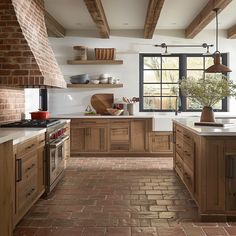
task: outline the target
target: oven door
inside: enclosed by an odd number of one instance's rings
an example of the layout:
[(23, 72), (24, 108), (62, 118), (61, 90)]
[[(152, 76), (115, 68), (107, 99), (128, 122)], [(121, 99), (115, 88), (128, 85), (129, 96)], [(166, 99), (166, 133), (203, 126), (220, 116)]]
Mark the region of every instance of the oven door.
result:
[(50, 166), (50, 174), (49, 172), (50, 180), (50, 185), (52, 185), (59, 175), (64, 171), (65, 165), (65, 146), (64, 148), (65, 141), (70, 137), (66, 135), (61, 138), (56, 140), (49, 144)]

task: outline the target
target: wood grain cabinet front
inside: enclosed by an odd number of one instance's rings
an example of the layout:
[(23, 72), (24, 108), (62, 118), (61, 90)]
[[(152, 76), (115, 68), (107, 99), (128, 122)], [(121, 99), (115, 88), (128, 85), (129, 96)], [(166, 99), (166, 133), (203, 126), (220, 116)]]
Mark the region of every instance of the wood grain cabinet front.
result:
[(76, 155), (81, 153), (92, 152), (90, 153), (97, 152), (106, 152), (108, 148), (107, 141), (108, 126), (106, 122), (107, 121), (99, 120), (93, 120), (87, 119), (89, 120), (81, 119), (73, 119), (71, 125), (71, 132), (70, 130), (71, 138), (71, 144), (70, 142), (71, 150), (71, 155)]
[(155, 132), (151, 132), (150, 135), (150, 148), (151, 152), (153, 152), (163, 154), (170, 154), (170, 156), (173, 152), (173, 141), (172, 132), (162, 132), (157, 131)]
[(92, 155), (96, 155), (116, 156), (120, 155), (133, 156), (173, 156), (172, 132), (151, 132), (151, 118), (112, 118), (108, 119), (102, 118), (92, 119), (94, 118), (85, 119), (76, 118), (71, 121), (71, 156)]
[(14, 225), (16, 225), (19, 221), (26, 213), (43, 193), (44, 193), (45, 189), (45, 133), (38, 136), (25, 141), (14, 146), (15, 158), (15, 180), (14, 184), (15, 186), (15, 190), (13, 200), (14, 204), (15, 203), (13, 219), (14, 219)]

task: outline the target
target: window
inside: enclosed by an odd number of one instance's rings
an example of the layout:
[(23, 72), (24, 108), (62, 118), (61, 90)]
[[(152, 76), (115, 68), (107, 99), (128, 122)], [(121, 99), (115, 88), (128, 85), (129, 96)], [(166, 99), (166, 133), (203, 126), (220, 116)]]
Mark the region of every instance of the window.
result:
[[(184, 77), (193, 77), (200, 78), (205, 76), (205, 69), (212, 65), (213, 61), (212, 57), (199, 54), (173, 54), (169, 55), (153, 54), (140, 54), (140, 111), (171, 111), (175, 110), (178, 104), (180, 111), (200, 111), (201, 109), (200, 105), (191, 101), (188, 97), (184, 97), (179, 90), (179, 86), (178, 82)], [(220, 102), (221, 103), (215, 105), (214, 109), (218, 111), (227, 111), (227, 97)], [(227, 65), (227, 54), (222, 54), (222, 63)], [(179, 91), (179, 99), (177, 100), (178, 97), (174, 91)]]

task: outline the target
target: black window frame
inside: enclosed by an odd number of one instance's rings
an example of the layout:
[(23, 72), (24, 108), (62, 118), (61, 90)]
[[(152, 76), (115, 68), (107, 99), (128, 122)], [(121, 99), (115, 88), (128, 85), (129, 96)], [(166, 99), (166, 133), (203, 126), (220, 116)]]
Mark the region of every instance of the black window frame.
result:
[[(145, 72), (144, 65), (144, 58), (147, 57), (179, 57), (179, 69), (177, 69), (179, 72), (179, 80), (182, 80), (182, 77), (186, 77), (187, 75), (187, 57), (201, 57), (205, 58), (208, 57), (212, 57), (211, 55), (207, 55), (196, 53), (178, 53), (167, 55), (163, 55), (160, 53), (140, 53), (139, 56), (139, 98), (140, 96), (139, 111), (142, 112), (172, 112), (175, 110), (173, 109), (164, 109), (166, 110), (160, 109), (144, 109), (143, 106), (143, 99), (145, 96), (143, 95), (144, 85), (144, 70)], [(187, 109), (187, 99), (179, 90), (179, 97), (181, 101), (181, 105), (178, 110), (182, 112), (198, 112), (202, 110), (200, 109)], [(227, 112), (228, 110), (228, 97), (227, 97), (223, 99), (222, 100), (222, 109), (214, 109), (214, 111), (221, 112)], [(221, 56), (222, 60), (222, 64), (228, 66), (229, 62), (229, 53), (222, 53)], [(197, 70), (202, 71), (202, 69), (188, 69), (191, 70)], [(176, 97), (178, 96), (166, 96), (168, 97)], [(163, 71), (162, 67), (160, 70)], [(158, 97), (163, 97), (161, 96), (155, 96)], [(205, 67), (205, 62), (204, 65)], [(162, 83), (165, 84), (167, 83)]]

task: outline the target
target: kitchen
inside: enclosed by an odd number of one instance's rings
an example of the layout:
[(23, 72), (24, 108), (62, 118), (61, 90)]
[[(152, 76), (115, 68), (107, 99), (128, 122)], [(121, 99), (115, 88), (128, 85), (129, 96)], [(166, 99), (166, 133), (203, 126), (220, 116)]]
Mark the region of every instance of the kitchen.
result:
[[(44, 0), (44, 7), (41, 1), (29, 1), (1, 0), (1, 29), (0, 37), (1, 47), (0, 68), (0, 123), (8, 125), (26, 118), (27, 122), (20, 122), (21, 128), (1, 127), (0, 132), (0, 168), (1, 172), (0, 191), (0, 218), (4, 219), (0, 224), (0, 236), (16, 235), (174, 235), (234, 235), (236, 231), (233, 221), (235, 216), (234, 187), (235, 126), (227, 128), (195, 127), (192, 122), (200, 121), (201, 109), (180, 94), (176, 95), (170, 89), (169, 84), (176, 86), (180, 78), (188, 73), (195, 76), (202, 76), (209, 63), (206, 58), (211, 58), (218, 46), (224, 63), (233, 71), (229, 73), (231, 79), (235, 81), (235, 26), (236, 20), (234, 16), (235, 2), (227, 0), (191, 1), (182, 0), (179, 5), (170, 0), (162, 1), (152, 0), (138, 1), (103, 1), (75, 0), (66, 1)], [(223, 118), (222, 122), (234, 123), (236, 117), (235, 98), (223, 99), (215, 108), (215, 118)], [(159, 68), (147, 65), (154, 58), (160, 58), (163, 69), (161, 76), (166, 76), (166, 82), (159, 87), (160, 82), (152, 81), (152, 75)], [(51, 120), (47, 121), (31, 122), (31, 113), (40, 109), (49, 111)], [(111, 60), (103, 61), (96, 58), (95, 50), (103, 49), (115, 49)], [(71, 76), (89, 74), (90, 84), (71, 84)], [(219, 17), (219, 43), (216, 38), (215, 8), (220, 8)], [(122, 107), (124, 115), (108, 115), (106, 109), (115, 106), (119, 109), (109, 111), (116, 112)], [(98, 80), (99, 76), (108, 81), (104, 84), (92, 84), (91, 80)], [(87, 60), (77, 60), (80, 52), (86, 51)], [(192, 60), (191, 68), (185, 65), (185, 70), (175, 65), (187, 63)], [(35, 115), (48, 116), (48, 112), (39, 112)], [(98, 112), (96, 104), (103, 108), (103, 112)], [(92, 112), (103, 113), (88, 116)], [(205, 58), (201, 63), (196, 58)], [(209, 50), (211, 55), (205, 54)]]

